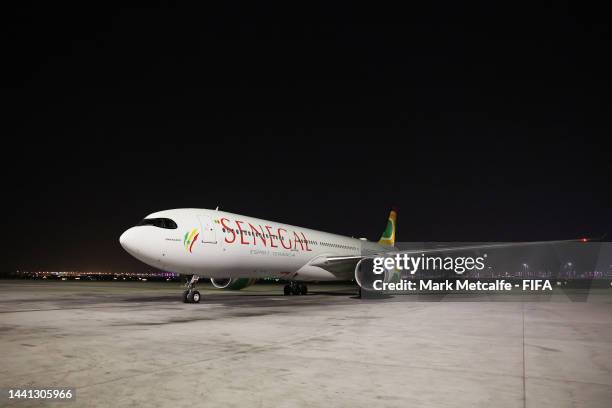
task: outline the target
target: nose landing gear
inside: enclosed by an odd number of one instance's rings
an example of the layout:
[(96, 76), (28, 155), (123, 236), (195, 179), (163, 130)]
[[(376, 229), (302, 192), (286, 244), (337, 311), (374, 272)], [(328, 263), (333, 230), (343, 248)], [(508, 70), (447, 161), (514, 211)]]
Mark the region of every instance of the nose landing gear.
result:
[(284, 294), (285, 296), (294, 295), (306, 295), (307, 293), (307, 284), (292, 281), (284, 286)]
[(183, 292), (183, 303), (199, 303), (201, 297), (200, 292), (195, 289), (195, 285), (199, 280), (199, 275), (193, 275), (190, 281), (186, 284), (186, 288)]

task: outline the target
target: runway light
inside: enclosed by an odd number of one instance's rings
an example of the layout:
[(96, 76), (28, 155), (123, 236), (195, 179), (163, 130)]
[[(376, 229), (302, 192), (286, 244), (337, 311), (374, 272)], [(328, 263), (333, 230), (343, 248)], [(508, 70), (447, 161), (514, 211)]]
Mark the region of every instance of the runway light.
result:
[(581, 242), (588, 242), (588, 239), (587, 238), (583, 238), (582, 237)]

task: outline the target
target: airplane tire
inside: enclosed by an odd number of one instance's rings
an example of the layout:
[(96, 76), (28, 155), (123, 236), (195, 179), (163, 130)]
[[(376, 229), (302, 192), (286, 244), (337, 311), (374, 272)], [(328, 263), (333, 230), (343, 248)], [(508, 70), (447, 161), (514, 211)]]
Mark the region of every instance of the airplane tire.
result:
[(197, 291), (193, 291), (190, 296), (192, 303), (199, 303), (201, 298), (199, 291), (195, 290)]
[(292, 293), (291, 286), (289, 285), (285, 285), (284, 288), (284, 295), (287, 296), (291, 295)]
[(183, 290), (183, 296), (182, 294), (183, 302), (185, 303), (189, 303), (189, 299), (188, 294), (189, 296), (189, 291), (185, 290), (184, 292)]
[(299, 291), (300, 293), (298, 294), (302, 295), (306, 295), (307, 293), (307, 285), (303, 284), (300, 284)]

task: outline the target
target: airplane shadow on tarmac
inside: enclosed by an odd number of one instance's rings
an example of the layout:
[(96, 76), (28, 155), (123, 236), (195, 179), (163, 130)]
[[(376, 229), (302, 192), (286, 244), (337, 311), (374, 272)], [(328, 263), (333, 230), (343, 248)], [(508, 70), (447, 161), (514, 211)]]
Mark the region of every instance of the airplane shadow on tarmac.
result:
[[(202, 297), (199, 304), (221, 304), (229, 306), (245, 306), (262, 307), (305, 304), (303, 305), (318, 305), (326, 303), (325, 298), (340, 300), (339, 299), (344, 298), (348, 300), (353, 299), (359, 299), (359, 295), (353, 292), (331, 291), (318, 291), (299, 296), (286, 296), (282, 293), (275, 294), (267, 293), (214, 294), (210, 294), (206, 292), (202, 292)], [(125, 303), (183, 303), (180, 298), (180, 294), (167, 294), (169, 295), (145, 296), (132, 296), (121, 299), (120, 302)]]

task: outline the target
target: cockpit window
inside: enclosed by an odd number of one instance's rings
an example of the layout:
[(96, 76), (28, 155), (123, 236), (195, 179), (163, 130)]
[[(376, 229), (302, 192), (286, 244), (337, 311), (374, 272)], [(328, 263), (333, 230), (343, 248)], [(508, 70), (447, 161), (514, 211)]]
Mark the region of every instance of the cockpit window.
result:
[(176, 223), (172, 220), (167, 218), (145, 218), (138, 224), (136, 225), (139, 226), (150, 225), (166, 229), (176, 229), (178, 228)]

